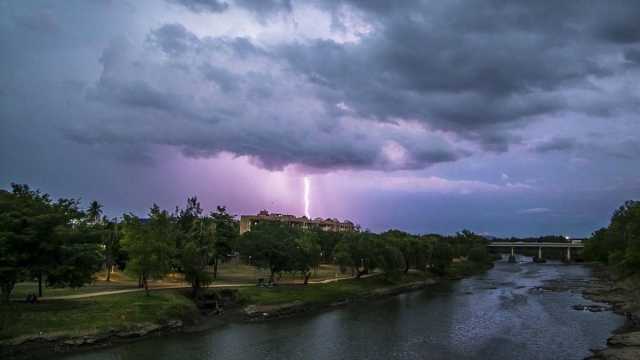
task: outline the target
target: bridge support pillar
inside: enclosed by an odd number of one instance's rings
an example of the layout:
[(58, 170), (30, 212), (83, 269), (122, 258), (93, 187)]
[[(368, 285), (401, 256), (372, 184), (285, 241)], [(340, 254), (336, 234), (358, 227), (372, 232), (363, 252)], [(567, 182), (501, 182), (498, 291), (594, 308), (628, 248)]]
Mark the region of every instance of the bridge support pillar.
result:
[(538, 256), (534, 257), (534, 259), (533, 259), (535, 263), (546, 263), (546, 259), (543, 259), (542, 256), (542, 247), (540, 246), (538, 250)]
[(567, 250), (566, 261), (569, 262), (571, 261), (570, 248), (571, 247), (567, 247)]
[(511, 254), (509, 256), (508, 262), (511, 263), (515, 263), (516, 261), (516, 259), (514, 253), (514, 248), (515, 247), (511, 246)]

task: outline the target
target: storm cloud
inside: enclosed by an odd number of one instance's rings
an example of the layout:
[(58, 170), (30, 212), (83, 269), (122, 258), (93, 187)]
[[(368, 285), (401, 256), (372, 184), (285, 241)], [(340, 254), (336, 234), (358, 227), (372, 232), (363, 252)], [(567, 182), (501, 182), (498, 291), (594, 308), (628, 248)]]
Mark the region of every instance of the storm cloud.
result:
[[(274, 170), (293, 164), (330, 169), (421, 169), (440, 162), (451, 162), (475, 152), (507, 152), (516, 138), (512, 132), (548, 115), (589, 111), (583, 104), (567, 101), (567, 92), (579, 87), (599, 90), (593, 79), (605, 81), (629, 74), (623, 62), (606, 56), (616, 49), (632, 62), (634, 52), (616, 44), (628, 44), (634, 36), (622, 37), (621, 31), (635, 32), (634, 26), (607, 22), (608, 15), (638, 10), (633, 3), (621, 3), (605, 8), (597, 1), (593, 7), (531, 5), (528, 1), (516, 6), (493, 1), (472, 3), (405, 4), (349, 1), (315, 4), (330, 13), (348, 12), (367, 25), (351, 42), (334, 39), (296, 39), (279, 43), (263, 43), (246, 37), (198, 36), (183, 23), (168, 23), (148, 31), (143, 48), (122, 38), (115, 38), (102, 54), (103, 76), (89, 92), (88, 100), (119, 106), (111, 123), (126, 122), (142, 137), (136, 140), (128, 129), (126, 134), (110, 132), (109, 138), (129, 143), (139, 141), (180, 147), (187, 156), (208, 157), (223, 151), (257, 158), (256, 163)], [(291, 13), (297, 3), (236, 1), (231, 4), (265, 15), (282, 10)], [(551, 142), (534, 144), (531, 151), (567, 150), (576, 144), (566, 139), (555, 139)], [(217, 2), (182, 2), (186, 7), (200, 11), (222, 9)], [(398, 123), (409, 122), (421, 130), (424, 137), (418, 140)], [(94, 136), (72, 126), (66, 130), (78, 139)], [(171, 123), (173, 117), (189, 120), (177, 129)], [(148, 124), (149, 111), (154, 111), (154, 126)], [(395, 129), (377, 134), (376, 128)], [(315, 128), (324, 130), (310, 137)], [(124, 62), (114, 58), (127, 56)], [(442, 134), (456, 134), (445, 139)]]
[[(27, 179), (49, 177), (21, 164), (57, 164), (38, 159), (52, 153), (51, 143), (61, 144), (58, 159), (74, 158), (82, 150), (120, 169), (169, 172), (166, 163), (215, 164), (238, 168), (235, 179), (282, 172), (286, 176), (348, 174), (372, 191), (386, 191), (407, 184), (415, 192), (480, 196), (508, 188), (510, 196), (521, 191), (549, 194), (546, 202), (534, 203), (518, 197), (518, 208), (509, 205), (512, 198), (501, 199), (505, 214), (525, 214), (551, 208), (554, 215), (568, 214), (556, 198), (572, 195), (576, 199), (592, 198), (578, 192), (599, 191), (598, 205), (621, 201), (637, 184), (630, 180), (640, 175), (628, 165), (640, 156), (640, 87), (640, 1), (587, 0), (583, 2), (482, 0), (478, 1), (253, 0), (181, 0), (122, 2), (51, 2), (37, 1), (0, 3), (0, 92), (1, 148), (5, 159)], [(88, 161), (67, 163), (69, 169), (99, 166)], [(377, 177), (393, 178), (377, 188)], [(222, 172), (212, 164), (207, 176)], [(345, 193), (357, 192), (357, 187), (343, 187)]]

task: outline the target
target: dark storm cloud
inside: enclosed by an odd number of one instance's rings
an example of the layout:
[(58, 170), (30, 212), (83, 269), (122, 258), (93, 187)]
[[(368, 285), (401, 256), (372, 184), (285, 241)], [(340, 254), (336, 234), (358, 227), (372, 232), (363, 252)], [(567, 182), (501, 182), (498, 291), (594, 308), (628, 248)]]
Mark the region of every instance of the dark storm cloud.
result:
[(244, 8), (256, 14), (260, 17), (267, 15), (270, 15), (281, 12), (292, 12), (292, 5), (291, 0), (235, 0), (234, 5)]
[[(177, 146), (189, 157), (211, 157), (223, 151), (248, 156), (266, 169), (280, 169), (292, 163), (325, 169), (375, 169), (379, 170), (422, 169), (436, 163), (451, 162), (473, 155), (470, 147), (459, 144), (470, 142), (478, 153), (508, 152), (511, 145), (524, 142), (514, 132), (547, 115), (572, 112), (596, 115), (601, 111), (633, 112), (634, 95), (619, 98), (598, 97), (597, 101), (567, 101), (566, 92), (597, 88), (596, 82), (622, 76), (637, 59), (637, 48), (629, 46), (635, 34), (633, 22), (617, 22), (616, 15), (636, 12), (636, 3), (592, 1), (585, 7), (573, 3), (484, 1), (470, 2), (425, 2), (355, 1), (306, 2), (332, 13), (332, 22), (348, 40), (300, 37), (297, 41), (280, 42), (238, 37), (197, 36), (181, 23), (165, 24), (148, 32), (143, 53), (124, 36), (115, 37), (100, 57), (104, 69), (99, 80), (88, 92), (88, 99), (117, 109), (116, 121), (139, 125), (139, 131), (124, 132), (125, 126), (110, 126), (104, 134), (134, 143), (137, 135), (145, 142)], [(290, 1), (243, 1), (230, 2), (230, 6), (251, 10), (265, 27), (264, 17), (284, 12), (297, 16)], [(553, 138), (530, 144), (526, 149), (538, 153), (569, 150), (577, 146), (577, 139)], [(98, 142), (100, 132), (72, 129), (73, 137)], [(187, 7), (214, 2), (180, 2)], [(412, 122), (419, 131), (408, 129), (402, 121)], [(453, 141), (443, 140), (443, 133), (455, 134)], [(624, 54), (624, 59), (616, 59), (610, 54)]]
[(225, 94), (239, 89), (239, 84), (243, 79), (239, 76), (232, 73), (224, 68), (216, 67), (208, 63), (206, 63), (201, 67), (201, 71), (205, 79), (215, 82)]
[(229, 7), (228, 3), (222, 1), (214, 0), (167, 0), (168, 2), (173, 3), (178, 3), (184, 6), (191, 11), (195, 13), (209, 12), (210, 13), (221, 13), (226, 11)]
[(151, 33), (146, 37), (148, 42), (156, 46), (166, 53), (173, 56), (179, 56), (184, 54), (193, 45), (198, 42), (198, 38), (190, 32), (181, 24), (177, 23), (166, 24), (159, 28), (151, 31)]
[(554, 151), (563, 151), (570, 150), (576, 147), (577, 143), (575, 138), (563, 137), (553, 137), (553, 138), (542, 140), (536, 141), (527, 148), (532, 152), (543, 153)]

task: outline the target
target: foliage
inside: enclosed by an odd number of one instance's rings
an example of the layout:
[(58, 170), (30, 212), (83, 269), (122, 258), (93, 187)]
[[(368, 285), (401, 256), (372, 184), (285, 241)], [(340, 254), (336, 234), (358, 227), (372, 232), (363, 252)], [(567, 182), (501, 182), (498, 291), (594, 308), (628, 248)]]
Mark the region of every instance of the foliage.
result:
[(127, 270), (139, 276), (141, 280), (141, 284), (145, 287), (148, 296), (148, 288), (147, 284), (150, 277), (155, 278), (160, 278), (169, 273), (171, 266), (171, 261), (176, 251), (175, 245), (176, 231), (175, 226), (170, 215), (166, 210), (161, 210), (155, 203), (149, 212), (149, 226), (144, 226), (136, 216), (132, 214), (123, 216), (123, 223), (124, 237), (121, 242), (125, 251), (129, 254), (130, 259), (127, 268)]
[(189, 233), (188, 240), (185, 244), (182, 251), (182, 263), (184, 266), (186, 280), (192, 284), (193, 292), (194, 297), (198, 293), (202, 286), (206, 286), (210, 284), (211, 280), (209, 273), (206, 269), (214, 250), (214, 246), (216, 229), (216, 225), (211, 218), (198, 218), (193, 222), (191, 231)]
[(484, 264), (488, 262), (488, 255), (486, 247), (480, 244), (475, 244), (471, 249), (468, 254), (468, 260), (474, 261), (475, 262), (479, 264)]
[(433, 249), (431, 260), (431, 269), (435, 272), (441, 275), (445, 273), (451, 264), (453, 260), (454, 256), (454, 248), (443, 238), (436, 240)]
[(304, 285), (308, 284), (308, 281), (311, 274), (311, 270), (320, 264), (320, 256), (321, 248), (317, 241), (317, 232), (305, 231), (296, 240), (295, 238), (296, 246), (295, 257), (293, 269), (301, 271), (304, 276)]
[(213, 266), (213, 275), (214, 279), (217, 278), (217, 274), (219, 262), (225, 262), (229, 260), (229, 255), (231, 254), (239, 236), (238, 234), (239, 230), (237, 222), (235, 220), (235, 215), (228, 214), (225, 206), (217, 206), (216, 212), (211, 212), (210, 215), (215, 224), (216, 230), (214, 234), (214, 242), (211, 257), (211, 263)]
[(49, 194), (43, 194), (38, 190), (33, 191), (26, 185), (12, 184), (12, 192), (0, 190), (0, 273), (1, 303), (8, 303), (10, 294), (15, 284), (24, 280), (28, 277), (37, 277), (39, 284), (39, 295), (42, 296), (42, 283), (44, 278), (47, 285), (57, 287), (69, 286), (75, 288), (91, 281), (93, 274), (100, 262), (99, 239), (94, 231), (80, 220), (85, 215), (78, 209), (78, 200), (68, 199), (51, 200)]
[(103, 207), (99, 202), (94, 200), (90, 204), (87, 210), (87, 217), (89, 221), (95, 222), (99, 222), (101, 218), (102, 212), (102, 207)]
[(269, 284), (274, 283), (275, 274), (283, 271), (288, 272), (294, 268), (296, 260), (295, 253), (297, 245), (295, 240), (301, 237), (302, 231), (300, 228), (290, 226), (280, 222), (261, 222), (251, 228), (251, 231), (245, 232), (240, 239), (239, 248), (244, 260), (259, 268), (267, 268), (270, 272)]
[(346, 267), (350, 267), (356, 270), (356, 279), (358, 279), (363, 275), (369, 273), (369, 271), (374, 270), (377, 266), (376, 246), (375, 242), (378, 235), (367, 231), (363, 232), (351, 232), (343, 233), (342, 240), (335, 246), (334, 253), (340, 265)]
[(585, 260), (598, 260), (608, 262), (617, 276), (621, 278), (630, 278), (640, 282), (640, 201), (626, 201), (620, 208), (614, 211), (609, 226), (601, 229), (593, 233), (590, 239), (585, 242), (585, 246), (581, 254)]

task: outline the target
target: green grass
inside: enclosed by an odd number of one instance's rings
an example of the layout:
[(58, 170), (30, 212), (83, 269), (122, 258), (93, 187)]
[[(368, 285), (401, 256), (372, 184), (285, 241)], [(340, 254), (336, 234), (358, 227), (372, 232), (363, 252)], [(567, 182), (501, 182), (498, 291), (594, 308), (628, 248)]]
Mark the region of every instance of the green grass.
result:
[(265, 305), (276, 305), (297, 302), (306, 305), (313, 305), (331, 303), (346, 300), (344, 299), (356, 297), (380, 288), (412, 283), (426, 280), (433, 276), (428, 272), (413, 271), (407, 274), (398, 274), (386, 277), (382, 274), (358, 279), (353, 279), (320, 284), (311, 284), (306, 286), (296, 285), (281, 285), (276, 288), (260, 287), (253, 287), (241, 288), (236, 295), (236, 299), (248, 304)]
[[(23, 302), (15, 302), (8, 306), (0, 306), (0, 339), (7, 339), (25, 335), (37, 335), (41, 333), (58, 333), (71, 334), (126, 329), (139, 323), (148, 322), (156, 323), (174, 319), (179, 319), (185, 310), (195, 309), (195, 305), (184, 295), (185, 291), (167, 290), (155, 290), (147, 297), (144, 292), (137, 292), (103, 296), (81, 299), (53, 300), (30, 305)], [(123, 321), (120, 316), (125, 316)]]

